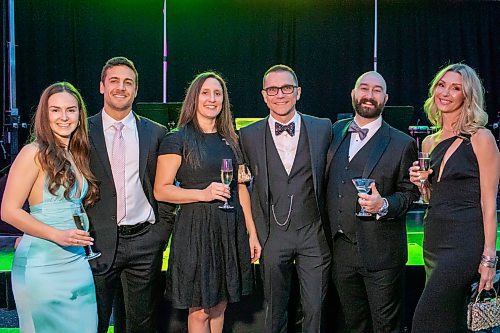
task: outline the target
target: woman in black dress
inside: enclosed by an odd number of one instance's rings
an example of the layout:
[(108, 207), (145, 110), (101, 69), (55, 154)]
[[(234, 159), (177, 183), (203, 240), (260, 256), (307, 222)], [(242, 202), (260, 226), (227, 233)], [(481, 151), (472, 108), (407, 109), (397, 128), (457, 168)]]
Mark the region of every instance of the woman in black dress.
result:
[[(261, 249), (251, 213), (249, 193), (245, 184), (239, 184), (237, 180), (238, 165), (233, 163), (235, 178), (228, 187), (221, 183), (221, 159), (231, 159), (235, 161), (240, 153), (237, 136), (234, 129), (226, 85), (220, 76), (211, 71), (197, 75), (188, 88), (179, 118), (178, 131), (170, 133), (164, 140), (159, 151), (154, 192), (157, 200), (180, 204), (171, 242), (168, 274), (170, 281), (173, 307), (181, 309), (189, 309), (188, 324), (189, 332), (222, 332), (226, 303), (239, 301), (241, 295), (249, 294), (252, 286), (251, 264), (259, 258)], [(227, 200), (234, 209), (224, 210), (219, 208)]]
[(496, 198), (500, 169), (500, 155), (493, 134), (483, 126), (487, 123), (487, 115), (483, 108), (483, 97), (484, 91), (479, 78), (473, 69), (464, 64), (452, 64), (439, 71), (431, 83), (429, 97), (425, 103), (424, 108), (430, 122), (438, 128), (438, 132), (425, 138), (422, 145), (422, 151), (430, 153), (431, 170), (425, 183), (420, 185), (418, 168), (418, 161), (410, 168), (410, 180), (419, 187), (423, 196), (430, 200), (424, 223), (424, 259), (427, 278), (425, 287), (414, 314), (412, 333), (449, 333), (468, 332), (466, 322), (467, 301), (471, 283), (480, 274), (479, 290), (491, 289), (498, 259), (496, 252), (497, 221), (496, 210)]

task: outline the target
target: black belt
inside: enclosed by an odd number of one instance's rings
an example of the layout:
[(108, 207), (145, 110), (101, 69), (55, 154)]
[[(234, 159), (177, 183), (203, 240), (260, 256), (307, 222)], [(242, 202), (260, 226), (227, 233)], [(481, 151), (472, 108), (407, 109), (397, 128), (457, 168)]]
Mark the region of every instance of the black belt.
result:
[(151, 224), (148, 222), (142, 222), (144, 223), (140, 223), (133, 225), (122, 225), (118, 226), (118, 233), (121, 235), (133, 235), (138, 233)]

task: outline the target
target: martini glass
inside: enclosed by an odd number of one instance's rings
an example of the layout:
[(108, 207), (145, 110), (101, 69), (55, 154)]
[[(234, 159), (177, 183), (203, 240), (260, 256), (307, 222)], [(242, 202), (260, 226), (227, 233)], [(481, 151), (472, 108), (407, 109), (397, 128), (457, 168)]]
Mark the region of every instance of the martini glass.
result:
[[(374, 179), (362, 178), (355, 178), (351, 180), (359, 193), (369, 194), (371, 185), (376, 181)], [(368, 212), (365, 211), (363, 206), (361, 206), (361, 210), (357, 213), (356, 212), (356, 216), (361, 217), (365, 217), (372, 216), (372, 214)]]

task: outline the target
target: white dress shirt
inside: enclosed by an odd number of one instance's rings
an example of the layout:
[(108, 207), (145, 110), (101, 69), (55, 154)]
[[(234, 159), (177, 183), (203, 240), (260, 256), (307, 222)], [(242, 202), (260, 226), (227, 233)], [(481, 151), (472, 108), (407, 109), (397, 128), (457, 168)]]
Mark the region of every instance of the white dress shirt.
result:
[(380, 116), (373, 121), (363, 126), (360, 126), (361, 129), (368, 129), (368, 132), (366, 136), (363, 140), (360, 139), (359, 134), (355, 132), (351, 133), (349, 151), (349, 163), (352, 159), (361, 149), (377, 132), (380, 128), (382, 124), (382, 117)]
[(297, 149), (299, 139), (301, 126), (301, 117), (296, 111), (294, 117), (287, 123), (282, 125), (287, 125), (291, 123), (291, 122), (295, 122), (295, 132), (294, 136), (291, 136), (285, 131), (278, 136), (276, 136), (275, 131), (275, 124), (277, 121), (271, 115), (268, 119), (268, 123), (270, 127), (271, 132), (274, 143), (284, 167), (288, 175), (289, 175), (293, 166), (294, 161)]
[[(136, 122), (133, 112), (130, 112), (125, 118), (120, 121), (124, 126), (122, 130), (122, 134), (124, 138), (126, 150), (125, 155), (125, 181), (126, 203), (125, 217), (121, 221), (117, 221), (118, 225), (133, 225), (144, 222), (155, 223), (155, 218), (154, 211), (145, 194), (139, 176), (139, 140)], [(111, 117), (103, 109), (102, 116), (102, 120), (107, 152), (110, 162), (112, 157), (112, 147), (115, 130), (113, 126), (117, 121)]]
[[(351, 133), (350, 143), (349, 150), (349, 163), (352, 159), (362, 148), (377, 132), (380, 128), (382, 124), (382, 117), (380, 116), (373, 121), (359, 128), (368, 130), (366, 137), (362, 140), (360, 139), (359, 134), (355, 132)], [(378, 220), (387, 214), (388, 204), (389, 206), (387, 199), (383, 197), (384, 203), (382, 207), (376, 216), (377, 221)]]

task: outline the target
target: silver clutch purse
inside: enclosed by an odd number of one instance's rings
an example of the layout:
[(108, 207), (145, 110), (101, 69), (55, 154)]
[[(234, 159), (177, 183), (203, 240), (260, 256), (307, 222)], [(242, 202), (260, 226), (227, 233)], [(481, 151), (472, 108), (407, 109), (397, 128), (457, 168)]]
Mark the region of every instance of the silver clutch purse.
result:
[(467, 325), (470, 330), (474, 331), (478, 331), (495, 327), (500, 326), (500, 298), (498, 295), (498, 290), (500, 283), (499, 281), (500, 277), (500, 270), (496, 272), (495, 281), (493, 288), (493, 296), (488, 298), (483, 298), (484, 290), (478, 293), (477, 290), (477, 284), (472, 286), (473, 290), (473, 296), (476, 292), (478, 295), (469, 302), (467, 312)]

